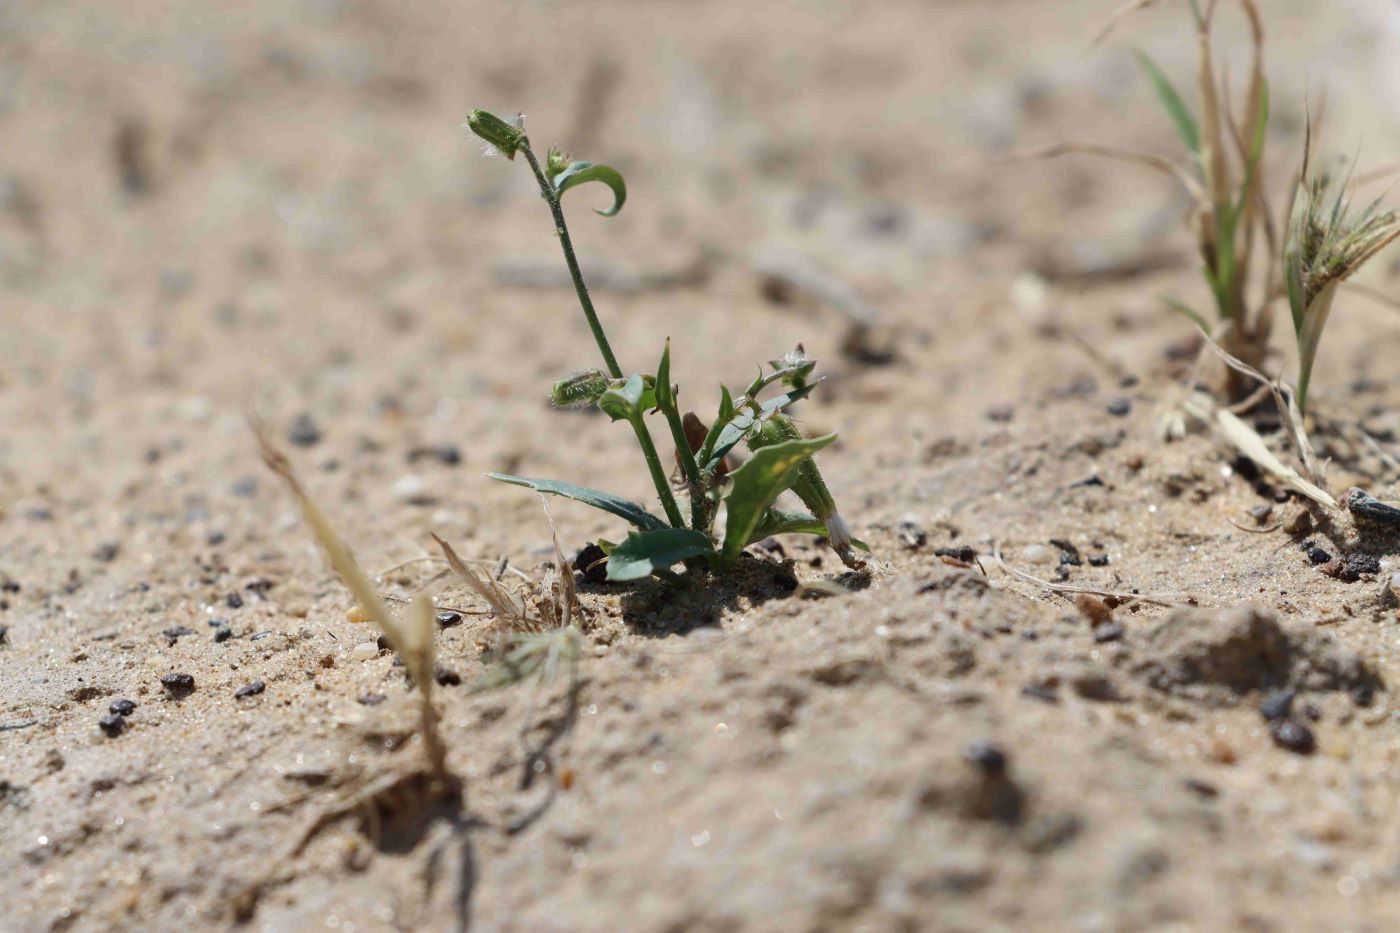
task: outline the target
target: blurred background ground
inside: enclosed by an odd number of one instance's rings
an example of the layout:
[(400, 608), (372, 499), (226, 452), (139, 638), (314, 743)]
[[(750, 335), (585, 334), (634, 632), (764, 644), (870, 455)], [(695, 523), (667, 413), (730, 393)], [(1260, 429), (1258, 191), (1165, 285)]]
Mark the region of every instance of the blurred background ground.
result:
[[(1395, 546), (1334, 528), (1297, 539), (1236, 531), (1254, 507), (1299, 508), (1261, 495), (1207, 437), (1164, 448), (1154, 435), (1191, 331), (1159, 303), (1164, 292), (1202, 303), (1179, 195), (1157, 177), (1093, 161), (1015, 162), (1018, 150), (1068, 138), (1174, 151), (1175, 139), (1129, 52), (1143, 46), (1186, 88), (1195, 50), (1185, 2), (1162, 2), (1096, 50), (1088, 44), (1112, 7), (1103, 0), (843, 3), (43, 2), (0, 5), (0, 622), (8, 633), (0, 653), (0, 897), (18, 929), (231, 926), (233, 899), (357, 773), (417, 753), (403, 738), (412, 711), (390, 656), (357, 661), (352, 648), (371, 640), (258, 460), (243, 418), (256, 409), (286, 438), (307, 481), (371, 569), (426, 555), (432, 529), (474, 558), (506, 557), (532, 574), (550, 557), (548, 528), (533, 497), (482, 478), (489, 469), (562, 477), (646, 500), (646, 477), (623, 435), (588, 414), (550, 412), (543, 397), (554, 378), (595, 362), (532, 181), (522, 166), (485, 159), (461, 123), (472, 106), (525, 112), (533, 140), (620, 168), (631, 196), (615, 220), (589, 214), (601, 191), (570, 194), (573, 232), (625, 369), (650, 369), (670, 335), (676, 377), (694, 407), (801, 340), (831, 378), (800, 413), (810, 430), (842, 433), (822, 464), (846, 514), (890, 566), (865, 592), (802, 600), (768, 580), (751, 596), (677, 602), (649, 587), (587, 591), (591, 619), (578, 718), (551, 754), (573, 783), (546, 795), (524, 747), (568, 719), (564, 692), (441, 693), (454, 768), (466, 778), (465, 817), (389, 842), (347, 820), (283, 871), (250, 921), (267, 929), (929, 929), (1390, 929), (1400, 881), (1393, 760), (1400, 738), (1383, 685), (1398, 678), (1395, 604), (1369, 579), (1352, 585), (1319, 574), (1297, 544), (1390, 558)], [(1284, 186), (1297, 165), (1305, 92), (1327, 112), (1323, 149), (1377, 168), (1400, 159), (1400, 8), (1382, 0), (1263, 0), (1275, 113), (1270, 181)], [(1339, 304), (1314, 380), (1318, 410), (1400, 437), (1400, 322), (1393, 311), (1354, 297)], [(1110, 562), (1067, 566), (1074, 583), (1195, 598), (1197, 617), (1144, 606), (1103, 642), (1067, 603), (999, 572), (951, 569), (932, 550), (1002, 542), (1021, 568), (1052, 576), (1055, 538)], [(1292, 684), (1317, 711), (1318, 752), (1302, 757), (1276, 745), (1256, 707), (1265, 691)], [(444, 630), (443, 659), (468, 684), (484, 669), (479, 631)], [(553, 507), (566, 549), (618, 528), (580, 506)], [(1365, 459), (1340, 460), (1333, 478), (1396, 499), (1395, 478)], [(1248, 49), (1235, 9), (1224, 5), (1219, 53), (1241, 83)], [(799, 581), (832, 576), (831, 554), (785, 541)], [(138, 702), (125, 735), (104, 738), (96, 722), (117, 697)], [(853, 300), (809, 302), (785, 283), (794, 276), (838, 284)], [(164, 700), (160, 675), (193, 673), (193, 695)], [(1257, 660), (1223, 673), (1200, 660), (1234, 652)], [(1367, 281), (1389, 291), (1392, 270), (1379, 263)], [(851, 308), (877, 319), (853, 340)], [(1231, 614), (1252, 601), (1268, 621)]]

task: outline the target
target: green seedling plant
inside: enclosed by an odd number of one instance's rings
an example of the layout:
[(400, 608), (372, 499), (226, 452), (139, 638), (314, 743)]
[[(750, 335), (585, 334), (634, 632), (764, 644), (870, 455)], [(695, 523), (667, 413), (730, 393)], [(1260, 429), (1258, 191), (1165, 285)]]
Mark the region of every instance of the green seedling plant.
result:
[[(1250, 28), (1252, 53), (1242, 105), (1243, 123), (1237, 123), (1224, 77), (1217, 74), (1212, 53), (1212, 28), (1217, 0), (1189, 0), (1199, 49), (1196, 85), (1198, 104), (1194, 112), (1154, 60), (1139, 50), (1135, 55), (1185, 149), (1186, 164), (1162, 155), (1105, 146), (1074, 143), (1053, 146), (1035, 153), (1044, 158), (1076, 153), (1108, 157), (1141, 165), (1168, 175), (1182, 186), (1192, 201), (1190, 222), (1202, 273), (1211, 295), (1213, 314), (1203, 314), (1180, 300), (1167, 299), (1169, 305), (1196, 323), (1231, 354), (1252, 367), (1263, 365), (1271, 327), (1270, 307), (1283, 291), (1270, 285), (1282, 279), (1273, 273), (1280, 265), (1277, 231), (1261, 189), (1269, 113), (1269, 86), (1263, 71), (1264, 33), (1255, 0), (1238, 0)], [(1268, 271), (1263, 288), (1251, 295), (1250, 282), (1262, 241)], [(1135, 0), (1116, 15), (1095, 42), (1106, 36), (1121, 15), (1153, 5), (1156, 0)], [(1236, 371), (1227, 369), (1227, 395), (1238, 395), (1242, 388)]]
[[(664, 514), (664, 519), (642, 505), (605, 492), (564, 482), (492, 473), (493, 479), (584, 503), (630, 522), (636, 529), (619, 543), (599, 542), (607, 557), (607, 579), (624, 582), (654, 575), (669, 581), (684, 579), (674, 568), (684, 564), (686, 575), (732, 571), (745, 547), (774, 534), (796, 533), (824, 536), (843, 561), (853, 569), (864, 565), (854, 549), (866, 547), (853, 538), (824, 481), (813, 455), (835, 441), (835, 434), (807, 438), (786, 412), (816, 387), (815, 364), (800, 348), (774, 361), (739, 393), (723, 387), (714, 421), (707, 428), (694, 413), (680, 410), (679, 387), (671, 381), (671, 343), (667, 339), (655, 371), (625, 374), (614, 353), (582, 276), (563, 212), (562, 196), (576, 186), (597, 181), (612, 190), (613, 203), (599, 214), (616, 216), (627, 199), (623, 175), (608, 166), (574, 159), (557, 149), (549, 149), (542, 165), (519, 119), (507, 120), (483, 110), (473, 110), (465, 125), (486, 143), (487, 151), (513, 160), (520, 155), (530, 169), (551, 212), (563, 255), (582, 311), (605, 366), (572, 375), (554, 384), (550, 400), (560, 408), (594, 406), (632, 430)], [(683, 511), (663, 464), (646, 419), (652, 412), (662, 415), (675, 446), (687, 508)], [(808, 513), (777, 508), (779, 496), (791, 489), (809, 509)], [(730, 454), (742, 443), (752, 452), (747, 461), (731, 471)], [(721, 506), (726, 514), (722, 531), (715, 528)]]

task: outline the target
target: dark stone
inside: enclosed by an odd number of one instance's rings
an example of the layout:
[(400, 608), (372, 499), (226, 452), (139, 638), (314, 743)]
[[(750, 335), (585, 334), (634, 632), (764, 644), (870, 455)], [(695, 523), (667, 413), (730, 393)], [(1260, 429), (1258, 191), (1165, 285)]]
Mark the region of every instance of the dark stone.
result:
[(445, 445), (417, 447), (409, 451), (407, 458), (411, 464), (423, 459), (433, 459), (446, 466), (457, 466), (463, 461), (459, 448), (454, 445), (444, 444)]
[(360, 704), (368, 706), (375, 706), (385, 702), (387, 698), (384, 694), (373, 693), (369, 693), (360, 696), (357, 700)]
[(1059, 696), (1057, 690), (1053, 687), (1042, 685), (1027, 685), (1022, 688), (1021, 695), (1029, 698), (1034, 699), (1051, 704), (1057, 704), (1059, 701)]
[(1270, 692), (1260, 703), (1259, 711), (1263, 718), (1271, 722), (1287, 718), (1291, 715), (1292, 707), (1297, 692), (1291, 689), (1281, 689)]
[(1332, 556), (1327, 551), (1317, 545), (1312, 545), (1307, 548), (1306, 553), (1310, 561), (1314, 564), (1324, 564), (1332, 560)]
[(1360, 707), (1370, 707), (1374, 701), (1375, 691), (1374, 687), (1368, 684), (1362, 684), (1353, 688), (1349, 694), (1354, 704)]
[(309, 414), (303, 413), (297, 417), (288, 433), (288, 442), (300, 447), (308, 447), (313, 446), (320, 442), (322, 435), (319, 428)]
[(1098, 643), (1106, 643), (1120, 640), (1123, 636), (1125, 631), (1122, 625), (1116, 622), (1105, 623), (1094, 627), (1093, 632), (1094, 641)]
[(121, 734), (127, 727), (128, 723), (124, 716), (116, 714), (112, 714), (101, 718), (98, 722), (99, 728), (109, 737), (115, 738)]
[(1049, 543), (1060, 550), (1060, 566), (1081, 566), (1083, 561), (1076, 545), (1066, 539), (1050, 539)]
[(120, 698), (112, 701), (109, 705), (109, 712), (115, 715), (124, 716), (129, 716), (136, 710), (137, 704), (129, 699)]
[(244, 603), (242, 596), (238, 593), (232, 593), (227, 596), (226, 601), (228, 608), (233, 609), (238, 609), (243, 607)]
[(231, 628), (226, 623), (216, 627), (213, 634), (213, 641), (217, 643), (221, 643), (230, 639), (233, 635)]
[(441, 686), (456, 686), (461, 684), (461, 678), (458, 673), (448, 668), (440, 667), (435, 669), (435, 680)]
[(180, 698), (186, 696), (194, 690), (195, 684), (193, 676), (187, 673), (171, 673), (162, 676), (160, 680), (163, 687), (169, 695), (175, 698)]
[(1090, 566), (1099, 567), (1108, 566), (1110, 562), (1110, 557), (1106, 554), (1091, 554), (1088, 558), (1088, 562)]
[(1000, 776), (1006, 772), (1007, 758), (1005, 754), (998, 746), (983, 742), (974, 742), (968, 746), (964, 753), (964, 757), (979, 768), (984, 774)]
[(235, 699), (242, 699), (260, 694), (265, 691), (266, 686), (265, 682), (261, 680), (256, 680), (237, 688), (234, 694)]
[(462, 624), (463, 620), (461, 613), (454, 611), (441, 611), (436, 614), (436, 621), (440, 628), (448, 628), (457, 626)]
[(1119, 397), (1111, 400), (1106, 407), (1107, 414), (1117, 417), (1124, 417), (1131, 413), (1131, 403), (1127, 398)]
[(950, 557), (968, 563), (974, 563), (979, 553), (975, 549), (969, 546), (956, 546), (954, 547), (947, 547), (937, 548), (934, 553), (937, 557)]
[(1315, 740), (1312, 731), (1307, 727), (1290, 718), (1273, 720), (1270, 725), (1270, 733), (1274, 742), (1281, 747), (1298, 754), (1307, 755), (1312, 753), (1315, 749)]
[(93, 555), (94, 559), (104, 563), (110, 563), (117, 557), (120, 551), (120, 542), (104, 542), (95, 551)]

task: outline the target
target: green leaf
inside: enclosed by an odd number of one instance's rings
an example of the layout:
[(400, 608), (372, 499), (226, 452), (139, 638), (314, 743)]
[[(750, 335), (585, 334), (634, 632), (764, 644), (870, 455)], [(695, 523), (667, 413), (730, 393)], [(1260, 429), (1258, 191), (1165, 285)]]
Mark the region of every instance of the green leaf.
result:
[(712, 428), (715, 439), (709, 455), (702, 467), (707, 472), (714, 470), (727, 454), (746, 436), (756, 423), (775, 412), (782, 411), (811, 393), (822, 380), (817, 380), (764, 402), (757, 416), (745, 410), (732, 415), (728, 423), (718, 422), (716, 426), (720, 428), (716, 434)]
[(614, 216), (621, 210), (626, 198), (626, 187), (622, 175), (609, 166), (582, 161), (574, 161), (552, 178), (552, 183), (559, 196), (571, 188), (590, 182), (600, 182), (608, 186), (613, 192), (615, 202), (609, 209), (595, 211), (604, 216)]
[(1187, 318), (1203, 330), (1208, 336), (1211, 332), (1211, 327), (1204, 317), (1182, 301), (1170, 296), (1162, 296), (1162, 300), (1173, 310)]
[(834, 441), (837, 436), (833, 433), (818, 438), (788, 441), (762, 448), (754, 452), (751, 458), (731, 475), (731, 491), (725, 500), (728, 514), (721, 557), (724, 564), (729, 565), (734, 562), (763, 518), (764, 513), (781, 493), (790, 486), (802, 464), (816, 452)]
[(1139, 50), (1135, 54), (1175, 127), (1178, 134), (1187, 149), (1194, 155), (1200, 156), (1200, 144), (1198, 127), (1194, 118), (1169, 80), (1152, 59)]
[[(761, 522), (750, 536), (749, 545), (772, 535), (785, 534), (806, 534), (823, 537), (828, 533), (824, 523), (808, 513), (770, 508), (764, 512)], [(869, 553), (870, 549), (866, 543), (858, 539), (852, 539), (852, 545)]]
[(670, 528), (659, 530), (632, 534), (612, 551), (608, 563), (608, 579), (614, 581), (628, 581), (644, 578), (689, 558), (713, 554), (713, 548), (708, 537), (701, 532), (682, 528)]
[(609, 389), (599, 398), (598, 405), (613, 421), (630, 420), (641, 417), (642, 413), (656, 405), (655, 393), (641, 374), (634, 374), (621, 385)]
[(556, 495), (575, 500), (620, 517), (646, 531), (669, 528), (668, 524), (638, 504), (604, 492), (559, 481), (531, 478), (495, 473), (487, 473), (489, 478), (510, 484), (525, 487), (541, 493)]
[(654, 390), (656, 407), (667, 413), (676, 412), (676, 397), (670, 379), (670, 342), (669, 337), (665, 343), (663, 354), (657, 369)]

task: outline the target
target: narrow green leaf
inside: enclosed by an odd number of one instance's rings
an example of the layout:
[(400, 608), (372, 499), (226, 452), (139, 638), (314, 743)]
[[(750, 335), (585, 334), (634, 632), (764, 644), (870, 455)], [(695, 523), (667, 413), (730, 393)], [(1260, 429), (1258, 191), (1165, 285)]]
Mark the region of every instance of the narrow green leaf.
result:
[(608, 579), (614, 581), (626, 581), (644, 578), (660, 570), (665, 570), (682, 561), (694, 557), (713, 554), (713, 548), (708, 537), (701, 532), (682, 528), (669, 528), (660, 530), (632, 534), (611, 552), (608, 563)]
[(670, 380), (670, 342), (669, 337), (665, 343), (662, 357), (657, 369), (654, 390), (656, 406), (665, 413), (674, 412), (676, 408), (675, 395)]
[(1184, 145), (1194, 155), (1199, 156), (1200, 152), (1199, 132), (1195, 119), (1167, 77), (1150, 57), (1141, 51), (1136, 51), (1136, 56), (1153, 87)]
[(735, 561), (777, 496), (791, 485), (802, 463), (836, 439), (835, 433), (818, 438), (787, 441), (757, 450), (751, 458), (731, 475), (731, 491), (725, 500), (728, 513), (721, 559), (727, 566)]
[[(749, 545), (770, 536), (781, 534), (806, 534), (823, 537), (828, 533), (824, 523), (808, 513), (770, 508), (763, 513), (763, 518), (750, 537)], [(870, 548), (865, 542), (852, 538), (852, 544), (859, 549), (869, 552)]]
[(618, 516), (646, 531), (669, 528), (666, 522), (650, 513), (640, 505), (608, 493), (559, 481), (524, 477), (495, 473), (487, 473), (489, 478), (510, 484), (525, 487), (541, 493), (556, 495), (575, 500)]
[(608, 186), (613, 192), (615, 202), (609, 209), (595, 211), (604, 216), (614, 216), (621, 210), (626, 198), (626, 187), (622, 175), (609, 166), (582, 161), (574, 161), (552, 178), (552, 183), (559, 196), (571, 188), (590, 182), (599, 182)]
[(1211, 332), (1211, 327), (1204, 317), (1183, 302), (1170, 296), (1162, 296), (1162, 300), (1168, 307), (1187, 318), (1203, 330), (1208, 336)]

